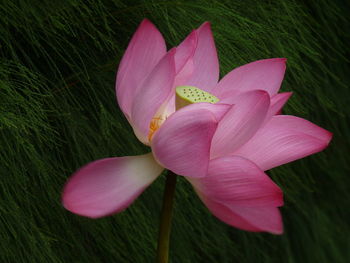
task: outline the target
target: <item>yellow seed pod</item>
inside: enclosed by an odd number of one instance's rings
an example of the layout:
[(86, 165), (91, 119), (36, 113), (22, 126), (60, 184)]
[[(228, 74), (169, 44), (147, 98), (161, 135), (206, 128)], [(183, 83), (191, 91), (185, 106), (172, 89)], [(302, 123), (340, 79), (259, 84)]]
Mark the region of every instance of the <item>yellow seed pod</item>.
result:
[(217, 97), (207, 92), (195, 87), (191, 86), (180, 86), (176, 87), (176, 109), (179, 109), (190, 104), (202, 102), (212, 103), (213, 104), (218, 102), (219, 100)]

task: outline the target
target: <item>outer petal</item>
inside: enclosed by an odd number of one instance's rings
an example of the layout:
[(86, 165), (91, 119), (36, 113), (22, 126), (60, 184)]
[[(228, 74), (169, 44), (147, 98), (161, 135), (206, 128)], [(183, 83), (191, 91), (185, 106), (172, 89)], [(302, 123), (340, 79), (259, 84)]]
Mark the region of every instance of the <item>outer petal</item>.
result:
[(290, 97), (291, 97), (292, 93), (293, 92), (283, 92), (285, 93), (280, 93), (275, 95), (271, 97), (271, 101), (269, 109), (266, 115), (266, 117), (264, 123), (267, 123), (272, 117), (273, 116), (280, 113), (283, 107)]
[(260, 206), (283, 206), (283, 201), (282, 192), (278, 186), (254, 163), (244, 158), (237, 156), (227, 156), (211, 160), (210, 162), (207, 176), (203, 178), (193, 179), (192, 182), (196, 189), (205, 195), (206, 197), (218, 202), (222, 202), (227, 203), (231, 206), (255, 207)]
[(161, 60), (143, 83), (135, 98), (133, 105), (131, 118), (134, 131), (140, 141), (146, 144), (148, 143), (148, 135), (150, 127), (150, 122), (160, 107), (170, 95), (172, 91), (175, 77), (175, 66), (174, 57), (176, 50), (172, 49)]
[(264, 91), (255, 90), (257, 91), (252, 91), (246, 92), (237, 97), (234, 102), (235, 104), (227, 114), (223, 118), (220, 122), (213, 138), (211, 152), (211, 159), (226, 155), (233, 152), (250, 139), (258, 129), (264, 120), (270, 104), (269, 95)]
[(65, 208), (74, 213), (84, 216), (95, 218), (102, 217), (114, 213), (120, 212), (126, 208), (142, 193), (144, 189), (154, 181), (164, 168), (158, 165), (153, 158), (152, 153), (139, 156), (123, 157), (101, 159), (88, 164), (76, 172), (68, 181), (64, 189), (62, 200)]
[(283, 225), (281, 215), (279, 209), (276, 207), (239, 207), (229, 206), (212, 200), (198, 193), (200, 198), (204, 202), (207, 207), (217, 218), (230, 225), (238, 228), (243, 230), (257, 232), (269, 232), (273, 234), (282, 234), (283, 230)]
[(244, 230), (253, 231), (265, 231), (277, 234), (282, 233), (282, 222), (280, 214), (276, 207), (283, 205), (282, 191), (272, 182), (270, 178), (259, 169), (255, 164), (248, 160), (237, 156), (228, 156), (209, 161), (210, 162), (207, 176), (202, 178), (190, 178), (189, 180), (195, 188), (201, 199), (213, 214), (226, 223)]
[[(160, 163), (165, 167), (180, 175), (192, 177), (201, 177), (206, 175), (210, 151), (210, 145), (212, 138), (217, 126), (217, 114), (222, 115), (223, 106), (227, 109), (227, 105), (216, 105), (201, 103), (190, 105), (181, 109), (170, 116), (158, 130), (153, 137), (151, 146), (156, 159)], [(220, 110), (213, 112), (212, 108)]]
[(281, 58), (275, 58), (269, 59), (259, 60), (242, 66), (235, 69), (226, 75), (218, 84), (215, 88), (214, 94), (220, 98), (224, 98), (228, 96), (227, 93), (230, 93), (232, 89), (235, 89), (243, 91), (254, 90), (264, 90), (268, 92), (270, 96), (275, 95), (278, 91), (281, 85), (284, 75), (286, 67), (285, 63), (287, 59)]
[(196, 30), (198, 37), (198, 41), (197, 45), (193, 59), (193, 73), (190, 79), (185, 84), (197, 87), (206, 91), (210, 91), (217, 84), (219, 76), (219, 67), (217, 54), (215, 44), (211, 30), (210, 24), (206, 21), (200, 28)]
[(283, 115), (272, 116), (272, 119), (263, 127), (244, 145), (233, 154), (239, 155), (251, 160), (259, 166), (263, 170), (267, 170), (280, 165), (290, 162), (321, 151), (328, 146), (332, 136), (331, 133), (323, 129), (304, 119), (293, 116)]
[(165, 42), (161, 34), (151, 22), (146, 19), (144, 19), (134, 34), (122, 59), (118, 70), (116, 84), (116, 91), (118, 103), (125, 115), (130, 119), (131, 109), (135, 95), (143, 81), (166, 53), (166, 47)]

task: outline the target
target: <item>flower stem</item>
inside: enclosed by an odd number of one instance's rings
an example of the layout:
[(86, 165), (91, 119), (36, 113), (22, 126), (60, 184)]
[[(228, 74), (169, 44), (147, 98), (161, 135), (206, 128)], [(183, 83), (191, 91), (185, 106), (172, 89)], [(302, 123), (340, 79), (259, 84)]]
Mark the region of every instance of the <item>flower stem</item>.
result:
[(175, 194), (175, 189), (176, 185), (177, 175), (172, 172), (173, 171), (168, 171), (165, 188), (164, 192), (162, 209), (161, 213), (159, 231), (158, 241), (157, 256), (157, 263), (167, 263), (169, 254), (169, 240), (171, 229), (171, 223), (173, 203)]

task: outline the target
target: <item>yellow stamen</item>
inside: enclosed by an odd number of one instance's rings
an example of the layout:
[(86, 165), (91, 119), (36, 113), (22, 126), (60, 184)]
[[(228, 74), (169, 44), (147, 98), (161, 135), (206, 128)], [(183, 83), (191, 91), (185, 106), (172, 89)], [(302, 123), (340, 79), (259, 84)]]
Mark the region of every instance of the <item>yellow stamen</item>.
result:
[(150, 142), (152, 138), (157, 129), (160, 127), (163, 121), (164, 120), (160, 117), (155, 117), (151, 120), (150, 125), (150, 130), (148, 135), (148, 139)]

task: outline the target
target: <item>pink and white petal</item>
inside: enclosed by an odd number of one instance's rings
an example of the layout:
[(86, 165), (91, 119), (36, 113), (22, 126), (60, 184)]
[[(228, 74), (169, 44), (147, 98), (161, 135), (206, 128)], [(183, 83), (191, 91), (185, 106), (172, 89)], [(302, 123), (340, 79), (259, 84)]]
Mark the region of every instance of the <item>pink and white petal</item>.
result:
[(280, 88), (281, 84), (283, 80), (286, 67), (286, 58), (274, 58), (272, 59), (268, 59), (260, 60), (244, 65), (233, 70), (226, 75), (218, 84), (214, 89), (213, 93), (220, 98), (226, 98), (233, 88), (242, 91), (255, 90), (264, 90), (268, 92), (271, 97), (276, 94)]
[(160, 106), (164, 104), (166, 100), (170, 95), (173, 89), (175, 74), (175, 65), (174, 58), (176, 50), (172, 48), (160, 61), (142, 84), (142, 86), (135, 97), (132, 108), (131, 121), (135, 134), (142, 143), (149, 144), (148, 137), (150, 126), (150, 122), (157, 112)]
[(332, 133), (304, 119), (293, 116), (283, 115), (277, 115), (272, 117), (270, 121), (255, 134), (250, 140), (234, 153), (236, 155), (242, 156), (254, 162), (263, 170), (268, 170), (283, 164), (288, 163), (293, 161), (321, 151), (327, 147), (332, 137)]
[(270, 104), (270, 99), (267, 92), (260, 90), (256, 90), (252, 91), (246, 92), (238, 96), (235, 101), (235, 105), (228, 111), (220, 122), (213, 138), (211, 150), (211, 159), (229, 154), (233, 152), (249, 140), (256, 132), (264, 121), (267, 112)]
[(217, 54), (214, 40), (209, 22), (206, 22), (196, 30), (198, 38), (198, 41), (194, 56), (193, 57), (193, 73), (190, 79), (186, 81), (186, 85), (194, 86), (206, 91), (210, 92), (214, 88), (218, 81), (219, 75), (219, 66)]
[(210, 211), (215, 216), (222, 221), (230, 225), (243, 230), (255, 232), (269, 232), (273, 234), (283, 234), (283, 224), (280, 212), (277, 207), (240, 207), (232, 206), (218, 202), (212, 200), (203, 195), (199, 192), (197, 192), (200, 198)]
[(283, 107), (290, 97), (291, 97), (292, 93), (293, 92), (283, 92), (285, 93), (280, 93), (275, 95), (271, 97), (271, 101), (270, 106), (265, 118), (264, 123), (267, 123), (272, 117), (273, 116), (281, 113)]
[(62, 199), (63, 204), (66, 209), (79, 215), (93, 218), (97, 218), (120, 212), (128, 207), (144, 190), (147, 187), (160, 175), (164, 168), (159, 165), (154, 159), (151, 153), (143, 155), (137, 156), (109, 158), (98, 160), (88, 164), (80, 169), (69, 179), (64, 188)]
[(251, 207), (271, 206), (276, 207), (283, 205), (283, 194), (280, 188), (254, 163), (244, 158), (237, 156), (225, 156), (210, 161), (207, 177), (191, 179), (190, 181), (195, 188), (213, 201), (224, 203), (228, 203), (232, 206)]
[(143, 81), (150, 73), (160, 60), (166, 53), (166, 47), (165, 42), (161, 34), (153, 24), (149, 20), (144, 19), (134, 34), (122, 59), (119, 66), (116, 82), (116, 92), (118, 103), (120, 107), (129, 120), (131, 116), (131, 110), (134, 98)]
[[(204, 109), (206, 103), (201, 103), (201, 105), (193, 104), (185, 107), (172, 114), (154, 134), (151, 145), (155, 158), (161, 165), (174, 172), (180, 175), (192, 177), (201, 177), (206, 176), (210, 153), (210, 146), (212, 138), (217, 126), (217, 121), (216, 117), (211, 110)], [(208, 109), (218, 106), (216, 105), (206, 104)], [(219, 110), (223, 115), (222, 105), (218, 105)]]

